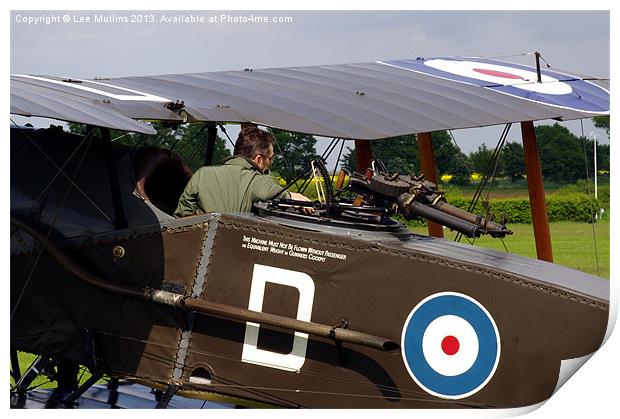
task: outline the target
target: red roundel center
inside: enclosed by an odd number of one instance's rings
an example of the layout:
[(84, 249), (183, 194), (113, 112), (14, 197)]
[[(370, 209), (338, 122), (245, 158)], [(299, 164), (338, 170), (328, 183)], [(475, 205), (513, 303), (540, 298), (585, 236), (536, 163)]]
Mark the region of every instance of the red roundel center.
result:
[(455, 337), (450, 335), (445, 337), (442, 341), (441, 346), (444, 353), (448, 355), (453, 355), (457, 353), (459, 349), (460, 345), (458, 339)]
[(515, 79), (524, 79), (521, 76), (513, 74), (495, 70), (486, 69), (474, 68), (473, 70), (476, 72), (488, 75), (502, 78)]

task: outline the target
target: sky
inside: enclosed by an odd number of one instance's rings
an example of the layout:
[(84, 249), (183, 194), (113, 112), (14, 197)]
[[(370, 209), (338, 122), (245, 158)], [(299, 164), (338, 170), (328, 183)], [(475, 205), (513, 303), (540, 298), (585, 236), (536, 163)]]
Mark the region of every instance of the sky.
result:
[[(602, 77), (610, 77), (610, 16), (608, 11), (308, 11), (275, 12), (271, 11), (87, 11), (15, 11), (11, 12), (10, 73), (41, 74), (85, 78), (159, 74), (363, 62), (387, 59), (461, 55), (491, 57), (531, 65), (535, 63), (532, 53), (536, 49), (553, 68)], [(453, 131), (457, 143), (465, 153), (473, 152), (483, 142), (492, 148), (498, 140), (504, 126)], [(217, 18), (218, 23), (165, 23), (181, 15)], [(595, 135), (601, 143), (609, 143), (605, 132), (585, 119), (583, 135)], [(280, 23), (235, 22), (239, 18), (253, 16), (279, 17), (287, 21)], [(520, 128), (516, 124), (511, 130), (508, 141), (521, 141)], [(562, 123), (578, 135), (582, 134), (580, 121)], [(329, 142), (319, 138), (317, 148), (320, 153)], [(238, 130), (235, 125), (227, 131), (235, 139)], [(96, 23), (101, 15), (108, 23)], [(68, 24), (57, 17), (70, 17)]]
[[(610, 70), (610, 11), (558, 10), (543, 11), (475, 10), (445, 11), (441, 10), (389, 11), (301, 11), (283, 12), (263, 11), (199, 12), (203, 15), (228, 15), (232, 17), (257, 15), (292, 17), (288, 23), (262, 24), (228, 22), (211, 24), (137, 23), (119, 23), (126, 17), (155, 14), (157, 20), (163, 15), (173, 19), (179, 13), (174, 11), (146, 12), (116, 11), (88, 12), (18, 11), (28, 2), (15, 3), (5, 18), (11, 20), (6, 44), (10, 49), (10, 64), (6, 72), (80, 77), (145, 75), (308, 65), (345, 63), (426, 56), (476, 55), (533, 65), (533, 56), (524, 54), (537, 50), (553, 68), (608, 78)], [(568, 417), (597, 414), (602, 416), (606, 409), (617, 408), (611, 388), (617, 379), (616, 355), (610, 354), (609, 343), (532, 417)], [(503, 126), (453, 131), (457, 141), (467, 154), (483, 142), (494, 147)], [(584, 135), (594, 133), (603, 144), (609, 141), (604, 131), (595, 129), (589, 121), (584, 121)], [(118, 23), (72, 22), (101, 14)], [(71, 15), (70, 23), (45, 23), (52, 15)], [(580, 121), (563, 123), (576, 134), (581, 135)], [(520, 130), (514, 126), (508, 139), (520, 142)], [(329, 3), (319, 0), (306, 7), (334, 8)], [(513, 7), (495, 2), (485, 7)], [(538, 2), (528, 2), (534, 8), (547, 6)], [(382, 7), (389, 4), (384, 0), (371, 7)], [(611, 338), (617, 351), (617, 331)], [(232, 127), (229, 132), (234, 139), (236, 132)], [(592, 8), (601, 2), (591, 0)], [(612, 279), (616, 267), (612, 260)], [(127, 8), (125, 1), (116, 7)], [(434, 2), (421, 7), (436, 7)]]

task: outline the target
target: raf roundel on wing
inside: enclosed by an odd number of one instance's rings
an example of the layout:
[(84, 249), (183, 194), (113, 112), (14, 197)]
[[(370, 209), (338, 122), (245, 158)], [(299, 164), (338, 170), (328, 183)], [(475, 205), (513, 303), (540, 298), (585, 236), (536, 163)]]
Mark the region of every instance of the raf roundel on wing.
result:
[(393, 67), (454, 81), (482, 87), (504, 94), (541, 104), (584, 112), (598, 113), (603, 112), (609, 112), (610, 106), (608, 93), (605, 89), (579, 77), (554, 71), (546, 70), (541, 71), (541, 79), (539, 83), (536, 69), (517, 64), (481, 59), (433, 58), (431, 59), (401, 60), (382, 61), (382, 63)]

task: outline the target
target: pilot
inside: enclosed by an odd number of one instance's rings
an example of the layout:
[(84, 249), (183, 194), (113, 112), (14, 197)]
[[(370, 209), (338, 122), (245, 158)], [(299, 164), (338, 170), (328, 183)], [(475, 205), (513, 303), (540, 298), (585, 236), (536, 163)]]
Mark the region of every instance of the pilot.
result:
[[(250, 212), (254, 201), (273, 199), (283, 189), (275, 183), (275, 179), (269, 174), (269, 168), (273, 162), (274, 152), (272, 135), (253, 124), (242, 123), (240, 133), (236, 142), (233, 156), (227, 159), (219, 166), (207, 166), (199, 168), (190, 179), (181, 196), (174, 215), (179, 218), (209, 212), (231, 213)], [(302, 194), (286, 191), (281, 193), (278, 197), (302, 201), (311, 201)], [(304, 212), (308, 214), (314, 211), (310, 208), (304, 208)]]

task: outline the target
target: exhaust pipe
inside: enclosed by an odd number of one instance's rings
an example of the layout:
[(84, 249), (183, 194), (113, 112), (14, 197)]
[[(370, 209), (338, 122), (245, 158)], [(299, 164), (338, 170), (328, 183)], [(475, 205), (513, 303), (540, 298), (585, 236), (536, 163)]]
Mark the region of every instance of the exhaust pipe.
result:
[(71, 274), (87, 284), (112, 293), (182, 309), (205, 315), (211, 315), (239, 321), (246, 321), (283, 328), (287, 330), (301, 332), (333, 339), (342, 342), (347, 342), (380, 350), (386, 352), (395, 353), (400, 351), (400, 344), (388, 339), (343, 328), (294, 319), (283, 316), (249, 310), (229, 305), (205, 301), (170, 292), (145, 288), (139, 288), (113, 282), (88, 273), (68, 257), (59, 247), (30, 226), (12, 217), (11, 224), (27, 233), (43, 245), (47, 252), (65, 269)]

